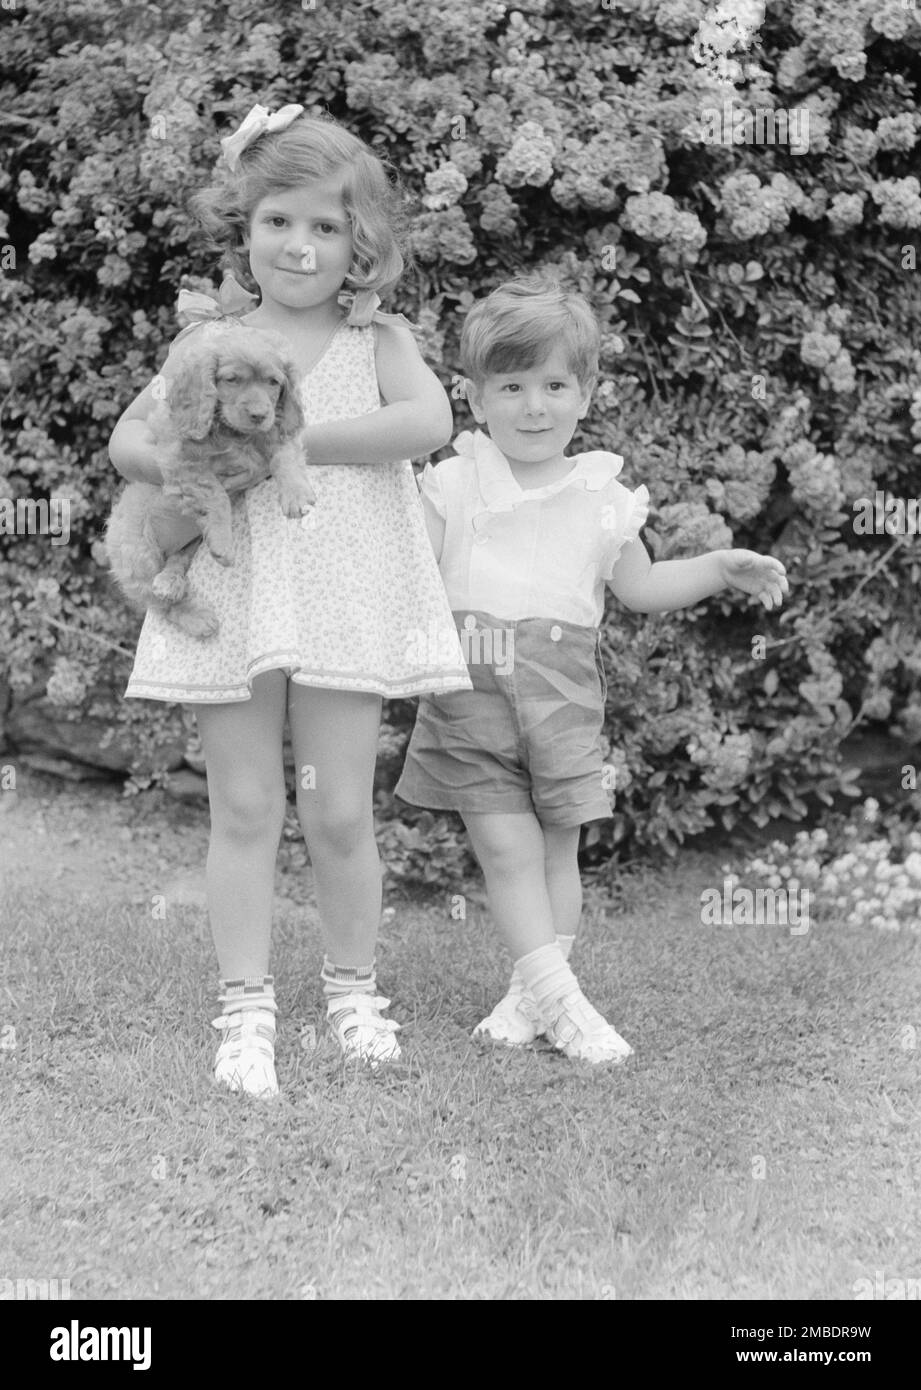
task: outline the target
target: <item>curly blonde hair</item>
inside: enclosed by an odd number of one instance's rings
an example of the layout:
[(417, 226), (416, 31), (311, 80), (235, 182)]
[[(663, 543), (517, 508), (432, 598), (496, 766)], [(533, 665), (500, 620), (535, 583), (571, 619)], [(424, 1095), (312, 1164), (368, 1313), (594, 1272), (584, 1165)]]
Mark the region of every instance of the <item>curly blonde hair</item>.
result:
[(255, 208), (266, 196), (341, 173), (343, 180), (341, 196), (351, 224), (354, 257), (344, 288), (355, 291), (369, 289), (383, 296), (396, 285), (405, 267), (403, 249), (406, 221), (397, 175), (370, 147), (329, 117), (300, 115), (284, 130), (262, 135), (243, 151), (235, 172), (222, 166), (209, 186), (191, 197), (189, 207), (201, 225), (207, 249), (220, 258), (221, 269), (231, 271), (248, 290), (259, 292), (250, 272), (248, 253), (244, 247)]

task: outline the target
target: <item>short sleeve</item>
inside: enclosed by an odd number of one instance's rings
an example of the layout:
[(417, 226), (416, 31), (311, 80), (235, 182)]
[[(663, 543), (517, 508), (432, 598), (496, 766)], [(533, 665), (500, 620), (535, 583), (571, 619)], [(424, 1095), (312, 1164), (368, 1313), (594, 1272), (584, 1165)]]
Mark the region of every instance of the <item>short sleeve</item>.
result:
[(649, 494), (647, 488), (642, 485), (631, 494), (631, 507), (628, 514), (622, 539), (622, 544), (626, 544), (638, 539), (639, 533), (647, 520), (649, 509)]
[(443, 487), (438, 468), (434, 465), (428, 463), (423, 472), (420, 487), (421, 494), (430, 504), (439, 517), (445, 520), (447, 513), (447, 507)]
[(613, 501), (605, 504), (606, 515), (610, 517), (609, 506), (614, 513), (613, 524), (606, 522), (606, 529), (610, 534), (610, 541), (606, 547), (602, 575), (605, 581), (610, 580), (615, 566), (624, 546), (638, 539), (640, 531), (647, 520), (649, 509), (649, 494), (645, 485), (631, 491), (618, 483), (613, 483), (617, 490)]

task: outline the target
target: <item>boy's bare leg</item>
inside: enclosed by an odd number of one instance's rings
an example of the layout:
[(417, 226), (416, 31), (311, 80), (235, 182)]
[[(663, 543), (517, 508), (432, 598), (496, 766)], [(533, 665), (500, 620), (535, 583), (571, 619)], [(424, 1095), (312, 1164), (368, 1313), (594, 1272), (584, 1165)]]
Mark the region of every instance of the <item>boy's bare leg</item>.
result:
[[(509, 1007), (499, 1019), (497, 1010), (474, 1031), (517, 1046), (531, 1041), (541, 1032), (570, 1057), (596, 1062), (620, 1062), (633, 1051), (585, 998), (558, 945), (553, 903), (547, 879), (548, 844), (544, 828), (533, 813), (466, 814), (464, 818), (471, 841), (484, 873), (491, 912), (513, 959), (522, 988), (515, 998), (506, 997)], [(574, 914), (581, 905), (581, 885), (576, 891), (578, 827), (550, 833), (550, 852), (557, 909), (562, 924), (575, 926)]]
[(470, 813), (463, 816), (473, 848), (484, 874), (491, 913), (513, 960), (555, 940), (553, 911), (545, 876), (545, 845), (543, 829), (534, 813)]
[(558, 826), (543, 824), (545, 852), (545, 878), (552, 909), (556, 938), (569, 938), (569, 945), (577, 933), (582, 911), (583, 893), (578, 861), (578, 850), (581, 826)]

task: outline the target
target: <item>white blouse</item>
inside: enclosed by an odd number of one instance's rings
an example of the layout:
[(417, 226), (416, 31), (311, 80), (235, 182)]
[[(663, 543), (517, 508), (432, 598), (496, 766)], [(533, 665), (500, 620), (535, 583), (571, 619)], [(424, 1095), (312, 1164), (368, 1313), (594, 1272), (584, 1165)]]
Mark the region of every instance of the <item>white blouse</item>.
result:
[(622, 456), (598, 450), (573, 457), (571, 470), (560, 480), (539, 488), (522, 489), (503, 454), (482, 431), (462, 433), (455, 442), (456, 455), (424, 470), (421, 486), (432, 541), (452, 610), (480, 610), (510, 621), (533, 617), (553, 618), (585, 626), (599, 626), (603, 614), (605, 585), (624, 545), (636, 539), (647, 517), (649, 496), (645, 485), (632, 491), (616, 480), (623, 466)]

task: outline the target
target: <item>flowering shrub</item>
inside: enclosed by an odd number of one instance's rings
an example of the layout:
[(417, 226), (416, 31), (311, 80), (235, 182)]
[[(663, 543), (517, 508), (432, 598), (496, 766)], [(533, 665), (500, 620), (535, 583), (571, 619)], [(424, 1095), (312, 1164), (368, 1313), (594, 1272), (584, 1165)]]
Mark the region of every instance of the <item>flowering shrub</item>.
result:
[(496, 163), (495, 177), (508, 187), (527, 185), (541, 186), (549, 182), (553, 174), (553, 157), (555, 153), (553, 142), (545, 135), (541, 126), (534, 121), (525, 121), (518, 131), (509, 149)]
[[(732, 883), (802, 892), (808, 891), (816, 918), (829, 924), (866, 925), (886, 931), (921, 931), (921, 830), (902, 831), (898, 821), (881, 826), (879, 804), (872, 797), (863, 803), (862, 824), (851, 820), (833, 838), (825, 827), (797, 833), (791, 846), (774, 840), (764, 854), (750, 859), (741, 874), (732, 876)], [(867, 839), (867, 825), (885, 833)]]
[(446, 883), (463, 883), (475, 872), (476, 866), (463, 834), (448, 818), (424, 810), (414, 819), (414, 824), (406, 824), (397, 819), (388, 818), (378, 827), (377, 839), (383, 865), (391, 881), (396, 884), (427, 888), (443, 892)]
[(863, 220), (866, 198), (863, 193), (835, 193), (827, 210), (828, 220), (834, 233), (842, 233), (860, 225)]
[(677, 264), (694, 264), (698, 259), (698, 253), (706, 243), (707, 232), (694, 214), (679, 209), (672, 198), (660, 192), (630, 196), (625, 203), (623, 222), (624, 227), (639, 237), (660, 244), (661, 259)]
[(916, 177), (898, 179), (878, 180), (871, 185), (870, 194), (872, 198), (879, 206), (879, 220), (882, 224), (896, 228), (916, 228), (921, 226), (921, 185)]
[(467, 191), (468, 181), (456, 164), (447, 163), (425, 175), (425, 187), (426, 191), (423, 202), (427, 208), (438, 211), (443, 210), (457, 203), (461, 196)]
[[(614, 821), (589, 828), (587, 850), (599, 862), (632, 836), (655, 852), (709, 826), (803, 815), (811, 799), (855, 789), (842, 765), (841, 740), (872, 722), (904, 740), (906, 762), (921, 762), (917, 538), (854, 532), (853, 507), (858, 498), (916, 496), (921, 414), (918, 134), (921, 9), (881, 0), (797, 0), (767, 9), (757, 0), (531, 3), (525, 13), (488, 0), (458, 8), (419, 0), (242, 9), (212, 0), (127, 7), (119, 0), (49, 0), (1, 9), (0, 279), (0, 498), (68, 499), (70, 540), (0, 532), (0, 725), (27, 701), (78, 720), (100, 710), (145, 766), (187, 734), (179, 711), (120, 700), (138, 628), (102, 569), (101, 531), (118, 483), (105, 449), (114, 420), (162, 363), (181, 283), (200, 290), (218, 278), (187, 211), (189, 195), (210, 176), (222, 136), (257, 102), (330, 111), (390, 157), (411, 200), (414, 267), (390, 305), (419, 325), (420, 344), (448, 389), (457, 370), (462, 317), (476, 298), (522, 268), (548, 268), (592, 300), (602, 328), (602, 377), (575, 447), (614, 449), (625, 456), (624, 481), (648, 486), (653, 505), (646, 536), (659, 558), (728, 544), (772, 551), (789, 567), (791, 598), (779, 616), (727, 593), (691, 610), (643, 618), (610, 605), (602, 632), (610, 686), (606, 738), (617, 781)], [(707, 143), (702, 118), (729, 113), (797, 112), (808, 119), (808, 142)], [(414, 714), (411, 702), (389, 702), (386, 727), (402, 748)], [(379, 815), (395, 815), (388, 785), (380, 790)], [(464, 403), (456, 400), (458, 430), (471, 424)]]

